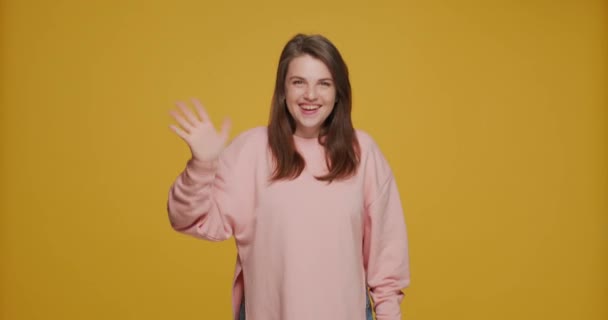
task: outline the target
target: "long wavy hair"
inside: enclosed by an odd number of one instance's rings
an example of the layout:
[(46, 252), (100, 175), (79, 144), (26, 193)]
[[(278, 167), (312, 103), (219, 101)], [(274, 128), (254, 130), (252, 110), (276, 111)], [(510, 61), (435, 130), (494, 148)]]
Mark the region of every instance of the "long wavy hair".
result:
[(289, 112), (286, 103), (286, 78), (289, 65), (294, 58), (304, 55), (309, 55), (323, 62), (331, 72), (336, 88), (336, 104), (330, 114), (322, 125), (318, 140), (325, 150), (325, 159), (329, 172), (325, 175), (316, 178), (317, 180), (330, 182), (349, 178), (355, 174), (360, 162), (360, 148), (351, 119), (352, 95), (347, 66), (337, 48), (325, 36), (297, 34), (289, 40), (283, 49), (279, 60), (268, 128), (268, 141), (274, 160), (275, 167), (270, 181), (295, 179), (301, 174), (306, 164), (302, 156), (297, 152), (293, 138), (296, 127), (296, 122)]

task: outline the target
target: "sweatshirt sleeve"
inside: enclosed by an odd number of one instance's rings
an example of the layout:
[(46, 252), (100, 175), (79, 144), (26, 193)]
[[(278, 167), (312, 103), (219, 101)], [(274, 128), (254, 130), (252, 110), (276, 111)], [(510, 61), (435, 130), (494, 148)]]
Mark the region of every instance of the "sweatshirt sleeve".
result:
[(176, 231), (207, 240), (214, 241), (223, 241), (232, 237), (247, 213), (244, 209), (253, 207), (253, 169), (250, 155), (246, 155), (247, 150), (248, 134), (243, 134), (232, 141), (217, 160), (206, 162), (190, 159), (187, 163), (185, 168), (180, 174), (170, 188), (167, 203), (168, 214), (171, 225)]
[(368, 284), (373, 301), (377, 320), (401, 320), (401, 315), (400, 305), (404, 296), (403, 291), (410, 283), (408, 244), (405, 221), (399, 194), (395, 179), (386, 161), (380, 152), (374, 147), (374, 153), (368, 161), (369, 175), (368, 201), (366, 205), (366, 223), (364, 235), (364, 260)]

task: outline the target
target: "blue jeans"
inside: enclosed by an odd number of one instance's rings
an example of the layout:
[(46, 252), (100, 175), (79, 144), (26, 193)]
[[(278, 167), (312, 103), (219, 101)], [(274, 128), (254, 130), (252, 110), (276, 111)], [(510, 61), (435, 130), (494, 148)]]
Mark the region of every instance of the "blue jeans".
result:
[[(369, 293), (366, 292), (366, 320), (373, 320), (372, 309), (370, 300)], [(245, 300), (243, 296), (242, 301), (240, 307), (239, 316), (239, 320), (246, 320), (245, 313)]]

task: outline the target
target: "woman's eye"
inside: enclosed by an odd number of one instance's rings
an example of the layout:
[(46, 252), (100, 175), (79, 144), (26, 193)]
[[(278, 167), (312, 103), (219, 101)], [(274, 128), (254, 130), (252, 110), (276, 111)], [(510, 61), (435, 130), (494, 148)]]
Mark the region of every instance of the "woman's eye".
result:
[(331, 86), (332, 85), (328, 82), (324, 82), (320, 84), (327, 87)]
[(295, 80), (293, 83), (293, 84), (298, 85), (303, 84), (303, 81), (301, 80)]

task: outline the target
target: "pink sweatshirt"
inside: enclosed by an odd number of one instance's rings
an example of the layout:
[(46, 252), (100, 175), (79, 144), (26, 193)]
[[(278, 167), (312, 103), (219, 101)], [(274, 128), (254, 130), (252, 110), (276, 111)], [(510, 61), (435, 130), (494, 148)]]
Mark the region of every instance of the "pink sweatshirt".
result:
[(403, 298), (402, 290), (409, 285), (409, 263), (407, 238), (404, 217), (395, 179), (387, 162), (370, 136), (357, 129), (357, 135), (361, 148), (361, 163), (356, 175), (349, 179), (328, 184), (313, 178), (327, 172), (323, 147), (314, 139), (307, 139), (294, 136), (296, 147), (306, 162), (306, 168), (296, 180), (268, 183), (273, 169), (273, 161), (267, 141), (267, 127), (260, 127), (246, 131), (233, 140), (216, 162), (190, 161), (169, 190), (168, 211), (171, 224), (176, 230), (196, 237), (212, 241), (220, 241), (235, 237), (238, 252), (233, 287), (233, 313), (236, 320), (243, 293), (247, 320), (365, 320), (366, 286), (369, 287), (378, 320), (401, 320), (400, 303)]

